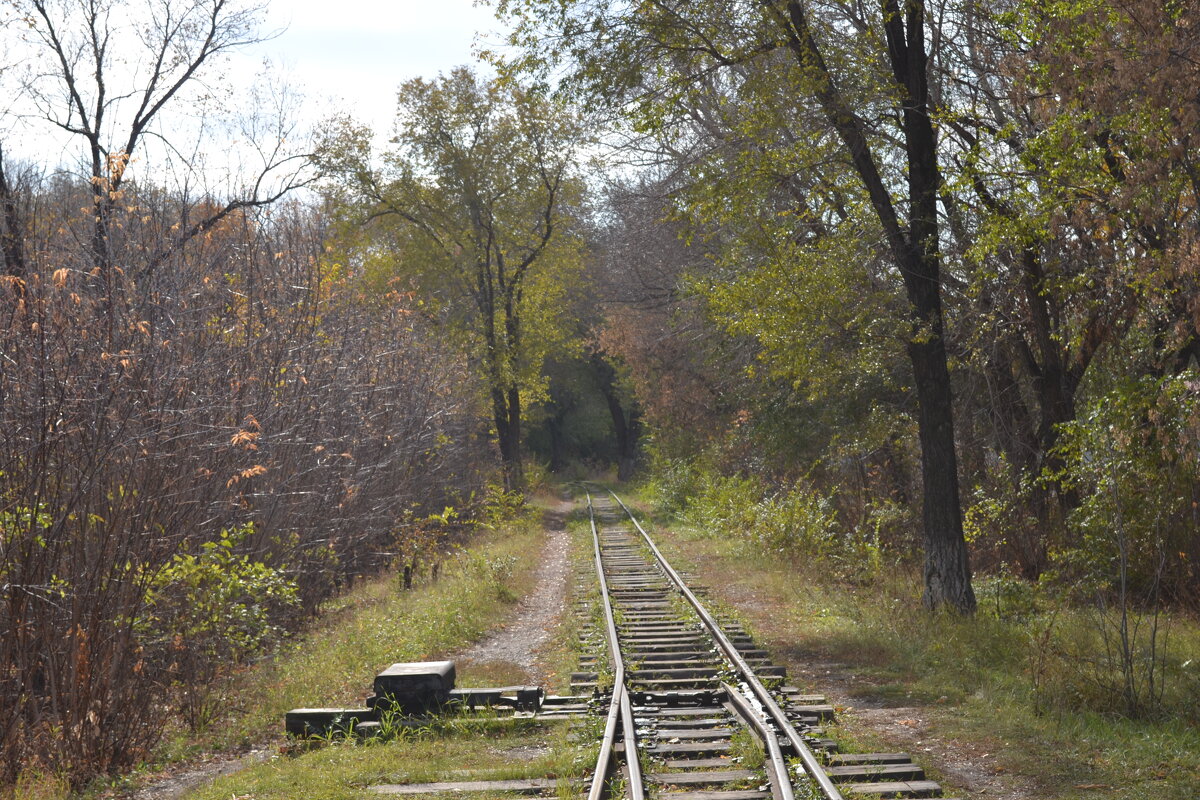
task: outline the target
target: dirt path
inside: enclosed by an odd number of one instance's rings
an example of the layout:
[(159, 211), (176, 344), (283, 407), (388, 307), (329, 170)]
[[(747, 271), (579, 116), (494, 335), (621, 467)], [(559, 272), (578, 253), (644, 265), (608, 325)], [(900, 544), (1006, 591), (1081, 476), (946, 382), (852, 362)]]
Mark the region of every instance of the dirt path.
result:
[(523, 671), (531, 684), (547, 686), (551, 677), (542, 659), (551, 642), (564, 608), (569, 570), (568, 554), (569, 538), (566, 529), (566, 518), (574, 504), (572, 500), (562, 500), (543, 516), (548, 535), (534, 589), (520, 601), (508, 624), (462, 654), (458, 659), (479, 664), (511, 664)]
[(199, 764), (192, 764), (175, 772), (167, 771), (163, 777), (130, 794), (122, 795), (130, 800), (175, 800), (182, 797), (190, 790), (206, 784), (219, 777), (230, 774), (268, 759), (273, 755), (273, 749), (255, 749), (239, 757), (221, 754)]

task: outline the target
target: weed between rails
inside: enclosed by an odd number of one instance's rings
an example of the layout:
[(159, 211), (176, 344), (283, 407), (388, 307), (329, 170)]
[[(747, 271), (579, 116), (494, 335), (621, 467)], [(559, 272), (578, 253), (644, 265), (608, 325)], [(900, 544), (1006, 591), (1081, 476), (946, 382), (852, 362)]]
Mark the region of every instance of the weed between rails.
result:
[(766, 755), (764, 747), (760, 740), (747, 728), (740, 728), (731, 735), (730, 750), (730, 757), (742, 768), (754, 770), (762, 768), (766, 762)]

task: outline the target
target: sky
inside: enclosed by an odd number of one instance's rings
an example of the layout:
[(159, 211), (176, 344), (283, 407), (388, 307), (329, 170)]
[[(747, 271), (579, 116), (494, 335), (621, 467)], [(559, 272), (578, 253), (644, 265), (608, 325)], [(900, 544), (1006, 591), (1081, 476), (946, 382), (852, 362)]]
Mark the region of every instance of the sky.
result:
[(477, 33), (482, 33), (484, 46), (499, 44), (499, 25), (490, 7), (476, 7), (471, 0), (334, 0), (269, 0), (264, 31), (284, 29), (279, 36), (244, 52), (239, 58), (254, 61), (270, 58), (283, 68), (284, 74), (305, 93), (307, 114), (314, 122), (336, 109), (345, 110), (382, 132), (389, 129), (394, 116), (396, 87), (404, 81), (417, 76), (431, 78), (458, 65), (474, 62), (473, 51)]
[[(265, 40), (232, 52), (208, 64), (204, 78), (165, 107), (156, 124), (188, 166), (173, 168), (193, 185), (218, 186), (254, 180), (260, 169), (257, 143), (270, 142), (270, 135), (249, 133), (238, 127), (256, 101), (254, 91), (264, 73), (300, 92), (305, 100), (298, 109), (287, 104), (300, 130), (318, 128), (322, 120), (344, 111), (371, 127), (381, 142), (389, 138), (396, 109), (396, 90), (401, 83), (415, 77), (432, 78), (459, 65), (470, 64), (485, 74), (493, 71), (475, 60), (477, 48), (502, 46), (501, 26), (489, 6), (466, 0), (268, 0), (258, 32)], [(7, 91), (25, 79), (24, 64), (34, 64), (38, 49), (28, 44), (20, 28), (0, 28), (0, 69), (9, 61), (19, 67), (0, 71), (6, 82), (0, 94), (0, 140), (7, 156), (83, 172), (90, 168), (79, 160), (85, 152), (79, 139), (51, 126), (25, 93)], [(145, 67), (144, 52), (139, 55), (116, 54), (106, 75), (109, 86), (144, 85), (131, 71)], [(131, 163), (131, 176), (153, 161), (157, 179), (172, 183), (160, 154), (170, 151), (154, 137), (146, 137)], [(107, 142), (117, 146), (127, 134), (137, 95), (129, 95), (109, 112)], [(114, 19), (121, 42), (128, 45), (139, 19)], [(61, 86), (48, 84), (56, 114), (63, 115)], [(275, 95), (268, 94), (263, 101), (264, 118), (271, 116)], [(242, 0), (241, 5), (251, 5), (258, 0)], [(135, 0), (127, 8), (140, 8)]]

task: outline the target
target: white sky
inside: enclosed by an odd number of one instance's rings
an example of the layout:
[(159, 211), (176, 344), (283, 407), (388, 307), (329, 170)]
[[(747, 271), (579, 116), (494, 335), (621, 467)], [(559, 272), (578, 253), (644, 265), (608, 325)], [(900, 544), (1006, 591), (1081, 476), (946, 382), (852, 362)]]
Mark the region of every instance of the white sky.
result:
[[(303, 95), (299, 128), (316, 127), (321, 120), (343, 111), (372, 127), (381, 141), (389, 137), (396, 110), (396, 90), (401, 83), (415, 77), (431, 78), (465, 63), (486, 74), (493, 71), (475, 60), (476, 48), (502, 46), (501, 27), (490, 7), (465, 0), (269, 0), (259, 34), (280, 33), (272, 39), (230, 53), (228, 58), (214, 61), (188, 97), (180, 96), (167, 106), (157, 123), (190, 166), (181, 170), (193, 188), (198, 182), (220, 186), (244, 176), (252, 180), (260, 166), (246, 141), (269, 141), (269, 135), (219, 128), (244, 118), (245, 107), (255, 102), (251, 91), (264, 72), (264, 62), (272, 62), (269, 73)], [(0, 92), (0, 137), (6, 156), (28, 159), (46, 165), (80, 170), (81, 141), (51, 126), (23, 95)], [(0, 62), (22, 64), (29, 49), (16, 28), (0, 28)], [(132, 107), (129, 101), (115, 107), (107, 119), (114, 135), (109, 144), (117, 147), (127, 130)], [(155, 137), (147, 137), (130, 165), (134, 176), (142, 163), (155, 159)], [(121, 84), (128, 62), (118, 53), (108, 72), (110, 87)], [(207, 94), (206, 86), (227, 88), (210, 94), (206, 105), (196, 105), (194, 96)], [(24, 74), (12, 69), (4, 89)], [(125, 24), (120, 34), (128, 40), (133, 26)], [(56, 112), (61, 116), (66, 107), (56, 99)], [(159, 174), (156, 179), (171, 183), (170, 177)]]
[(500, 27), (490, 6), (477, 7), (469, 0), (270, 0), (264, 31), (287, 28), (280, 36), (243, 53), (238, 60), (260, 61), (265, 57), (277, 62), (307, 98), (306, 114), (313, 122), (336, 110), (346, 110), (381, 133), (388, 133), (394, 115), (396, 88), (404, 81), (417, 76), (431, 78), (460, 64), (474, 63), (473, 50), (477, 32), (483, 35), (483, 46), (498, 45)]

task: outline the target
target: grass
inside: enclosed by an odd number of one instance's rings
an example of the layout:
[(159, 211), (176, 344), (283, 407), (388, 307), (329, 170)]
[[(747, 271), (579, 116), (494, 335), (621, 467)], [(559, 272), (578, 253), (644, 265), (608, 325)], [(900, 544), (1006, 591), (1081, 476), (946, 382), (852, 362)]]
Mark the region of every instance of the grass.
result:
[(565, 725), (555, 729), (529, 724), (524, 725), (509, 723), (489, 729), (471, 725), (451, 726), (411, 738), (384, 743), (360, 744), (334, 744), (293, 757), (281, 756), (226, 777), (188, 795), (188, 800), (228, 800), (232, 797), (260, 800), (290, 800), (301, 797), (313, 800), (358, 800), (364, 796), (364, 788), (372, 785), (457, 780), (493, 780), (535, 777), (558, 777), (566, 780), (581, 773), (582, 763), (573, 761), (575, 753), (565, 740)]
[(730, 755), (732, 760), (739, 768), (756, 770), (763, 768), (766, 761), (766, 750), (761, 741), (747, 728), (740, 728), (732, 734)]
[[(385, 575), (366, 581), (328, 603), (317, 621), (272, 659), (243, 671), (225, 692), (226, 715), (196, 735), (180, 730), (169, 737), (159, 752), (158, 766), (212, 752), (237, 751), (248, 747), (283, 743), (282, 717), (291, 707), (358, 706), (370, 692), (373, 675), (391, 662), (441, 659), (461, 650), (503, 620), (533, 584), (543, 535), (541, 528), (525, 518), (480, 535), (444, 564), (438, 581), (424, 580), (409, 591), (401, 591), (397, 575)], [(356, 765), (371, 765), (376, 757), (396, 760), (395, 749), (419, 753), (437, 749), (436, 743), (374, 744), (358, 748), (338, 746), (292, 759), (276, 758), (245, 773), (264, 777), (292, 771), (307, 775), (305, 764), (328, 764), (346, 757), (345, 786), (353, 785)], [(516, 680), (494, 664), (468, 665), (458, 675), (458, 684), (480, 686), (526, 682), (523, 676)], [(112, 787), (96, 787), (95, 794), (144, 782), (157, 765), (149, 765), (140, 772), (119, 781)], [(15, 797), (56, 800), (65, 794), (31, 788)], [(321, 791), (342, 797), (328, 782)], [(236, 778), (218, 779), (216, 787)], [(422, 763), (441, 763), (423, 757)]]
[[(540, 552), (541, 527), (525, 526), (487, 536), (458, 558), (438, 582), (399, 594), (387, 579), (366, 585), (344, 600), (327, 623), (304, 639), (291, 654), (247, 681), (242, 695), (267, 706), (242, 718), (227, 740), (244, 740), (267, 723), (278, 729), (284, 710), (303, 705), (333, 705), (362, 702), (375, 668), (390, 662), (443, 657), (462, 649), (508, 615), (517, 599), (532, 586)], [(497, 719), (484, 714), (478, 717), (445, 718), (398, 740), (332, 744), (292, 755), (280, 755), (217, 780), (186, 795), (189, 800), (305, 798), (328, 800), (364, 797), (364, 788), (376, 784), (545, 777), (564, 779), (558, 795), (569, 798), (578, 793), (567, 779), (581, 775), (596, 757), (569, 738), (566, 725)], [(488, 686), (526, 683), (525, 675), (512, 668), (491, 662), (465, 665), (458, 675), (458, 685)], [(556, 670), (568, 675), (576, 661), (571, 636), (575, 629), (568, 623), (559, 633), (552, 658)]]
[[(912, 572), (897, 568), (853, 584), (831, 578), (827, 566), (794, 558), (763, 557), (737, 538), (714, 538), (680, 527), (668, 534), (675, 522), (659, 518), (658, 539), (676, 567), (689, 569), (710, 586), (713, 597), (733, 606), (801, 686), (806, 664), (842, 664), (854, 677), (847, 690), (866, 704), (914, 707), (931, 725), (930, 740), (953, 741), (957, 752), (988, 753), (998, 769), (1028, 778), (1040, 798), (1128, 800), (1193, 800), (1200, 795), (1200, 679), (1200, 623), (1182, 616), (1171, 620), (1169, 685), (1160, 711), (1140, 720), (1121, 715), (1110, 685), (1114, 675), (1094, 657), (1103, 647), (1094, 613), (1040, 596), (1020, 614), (995, 614), (981, 596), (981, 612), (971, 620), (927, 613), (920, 609), (920, 585)], [(837, 734), (843, 744), (861, 751), (896, 747), (846, 713)], [(817, 674), (806, 689), (821, 692), (821, 675)]]
[[(396, 576), (387, 576), (365, 583), (340, 599), (316, 627), (275, 660), (245, 674), (235, 689), (232, 705), (238, 711), (215, 725), (201, 743), (209, 749), (245, 746), (261, 740), (264, 733), (280, 728), (284, 712), (297, 707), (357, 705), (369, 694), (373, 675), (390, 663), (444, 658), (480, 637), (501, 620), (532, 583), (541, 530), (527, 524), (511, 526), (485, 536), (444, 564), (441, 579), (400, 592)], [(457, 676), (462, 685), (485, 685), (492, 675), (467, 673)]]

